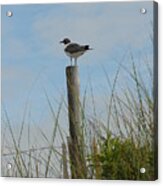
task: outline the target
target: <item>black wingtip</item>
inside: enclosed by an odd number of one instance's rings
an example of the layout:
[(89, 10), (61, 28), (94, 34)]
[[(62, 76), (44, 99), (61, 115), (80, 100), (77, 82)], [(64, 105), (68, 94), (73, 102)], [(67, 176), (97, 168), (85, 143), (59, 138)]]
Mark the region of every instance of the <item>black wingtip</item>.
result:
[(84, 49), (85, 47), (85, 50), (93, 50), (93, 48), (90, 48), (89, 45), (85, 45)]

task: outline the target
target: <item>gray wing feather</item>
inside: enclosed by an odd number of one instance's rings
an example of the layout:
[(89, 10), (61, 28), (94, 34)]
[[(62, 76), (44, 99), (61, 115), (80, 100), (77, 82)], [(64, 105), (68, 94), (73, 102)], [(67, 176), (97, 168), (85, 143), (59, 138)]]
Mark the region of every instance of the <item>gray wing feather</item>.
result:
[(85, 47), (75, 43), (72, 43), (65, 48), (65, 52), (74, 53), (81, 51), (85, 51)]

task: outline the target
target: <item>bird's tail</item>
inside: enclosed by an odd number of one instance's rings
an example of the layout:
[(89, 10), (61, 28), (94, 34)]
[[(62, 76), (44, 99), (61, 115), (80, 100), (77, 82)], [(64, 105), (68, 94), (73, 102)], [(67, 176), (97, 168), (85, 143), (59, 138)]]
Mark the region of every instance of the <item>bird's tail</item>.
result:
[(89, 45), (85, 45), (84, 48), (86, 50), (93, 50), (93, 48), (90, 48)]

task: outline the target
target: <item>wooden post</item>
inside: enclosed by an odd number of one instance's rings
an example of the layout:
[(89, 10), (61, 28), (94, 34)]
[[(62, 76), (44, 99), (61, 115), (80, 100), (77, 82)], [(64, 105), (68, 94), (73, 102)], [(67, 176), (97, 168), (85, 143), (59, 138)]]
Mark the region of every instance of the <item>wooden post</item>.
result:
[(86, 178), (87, 173), (86, 170), (86, 166), (84, 154), (83, 139), (81, 126), (82, 124), (81, 114), (80, 97), (80, 89), (78, 71), (78, 67), (76, 66), (68, 66), (66, 69), (67, 84), (68, 102), (68, 108), (69, 126), (70, 136), (68, 139), (69, 152), (71, 165), (71, 172), (72, 178)]

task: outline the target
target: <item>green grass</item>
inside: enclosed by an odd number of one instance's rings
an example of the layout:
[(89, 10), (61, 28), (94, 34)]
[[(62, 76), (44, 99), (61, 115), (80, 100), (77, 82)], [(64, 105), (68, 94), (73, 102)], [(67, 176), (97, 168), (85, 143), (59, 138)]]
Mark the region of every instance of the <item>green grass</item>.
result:
[[(130, 58), (132, 68), (128, 69), (122, 64), (123, 60), (119, 65), (115, 74), (114, 80), (111, 82), (109, 75), (104, 67), (103, 69), (109, 91), (108, 94), (108, 99), (105, 101), (107, 106), (106, 112), (107, 118), (107, 122), (105, 122), (96, 114), (97, 106), (95, 103), (95, 98), (91, 81), (84, 93), (81, 103), (82, 130), (83, 146), (86, 164), (86, 173), (82, 172), (83, 168), (81, 167), (77, 167), (79, 173), (82, 173), (77, 178), (98, 179), (104, 179), (119, 180), (123, 179), (136, 180), (155, 180), (154, 159), (154, 142), (153, 99), (152, 95), (153, 87), (151, 84), (150, 89), (144, 81), (135, 64), (133, 57), (131, 53)], [(45, 90), (45, 94), (49, 108), (53, 118), (53, 126), (50, 139), (47, 133), (39, 129), (38, 132), (43, 138), (47, 145), (46, 147), (38, 146), (31, 144), (30, 139), (31, 133), (30, 125), (29, 124), (26, 130), (25, 125), (26, 112), (25, 110), (18, 137), (16, 137), (10, 120), (7, 112), (4, 108), (4, 116), (2, 121), (5, 125), (10, 136), (10, 138), (6, 138), (6, 132), (2, 133), (2, 176), (29, 177), (46, 177), (71, 178), (72, 170), (72, 166), (69, 154), (69, 147), (67, 142), (67, 138), (69, 131), (65, 131), (61, 129), (59, 121), (61, 110), (67, 108), (67, 103), (63, 97), (58, 105), (58, 109), (55, 113), (54, 105)], [(126, 84), (126, 85), (120, 95), (116, 88), (121, 71), (126, 74), (132, 84), (132, 88)], [(88, 89), (90, 89), (91, 101), (93, 113), (91, 116), (87, 113), (86, 107), (87, 103)], [(21, 142), (24, 132), (28, 133), (26, 141), (28, 141), (28, 149), (26, 150), (21, 149)], [(151, 68), (147, 65), (146, 65), (149, 78), (152, 85), (153, 76)], [(6, 149), (11, 140), (12, 142), (12, 150), (8, 149), (8, 153), (4, 154), (3, 149)], [(60, 136), (60, 144), (61, 148), (56, 148), (56, 135)], [(6, 163), (11, 161), (12, 165), (11, 171), (6, 169)], [(146, 170), (145, 174), (140, 173), (140, 168), (144, 167)]]

